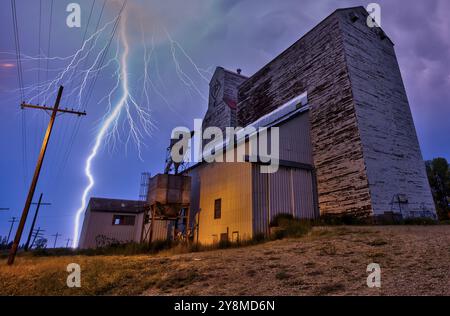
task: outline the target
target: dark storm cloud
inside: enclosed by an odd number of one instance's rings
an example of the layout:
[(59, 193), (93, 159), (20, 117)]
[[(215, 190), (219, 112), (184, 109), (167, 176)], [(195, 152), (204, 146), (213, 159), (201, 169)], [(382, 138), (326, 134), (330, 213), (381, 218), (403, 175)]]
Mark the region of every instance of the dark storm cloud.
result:
[[(420, 1), (417, 5), (405, 7), (397, 4), (397, 6), (387, 5), (384, 11), (385, 23), (392, 34), (391, 36), (396, 44), (396, 50), (401, 63), (405, 81), (410, 88), (410, 95), (421, 102), (432, 99), (441, 109), (446, 102), (448, 107), (449, 90), (450, 62), (450, 24), (447, 17), (447, 12), (450, 12), (450, 1)], [(398, 12), (395, 16), (392, 12)]]
[[(159, 62), (158, 67), (166, 89), (162, 89), (176, 111), (172, 113), (160, 99), (152, 97), (152, 114), (159, 130), (148, 142), (147, 151), (143, 153), (145, 162), (140, 162), (132, 152), (126, 157), (120, 153), (111, 156), (104, 150), (95, 162), (96, 185), (92, 193), (99, 196), (133, 199), (137, 197), (139, 173), (143, 171), (160, 172), (163, 166), (170, 129), (179, 124), (188, 124), (205, 113), (207, 102), (197, 95), (187, 95), (186, 90), (175, 73), (165, 30), (171, 34), (201, 68), (213, 70), (216, 65), (232, 69), (242, 68), (245, 75), (251, 75), (293, 43), (336, 9), (346, 7), (365, 6), (370, 2), (379, 2), (382, 8), (382, 26), (394, 43), (425, 159), (440, 156), (450, 157), (450, 146), (448, 138), (450, 134), (450, 18), (450, 0), (387, 0), (383, 1), (277, 0), (129, 0), (129, 36), (132, 43), (131, 75), (139, 74), (142, 69), (141, 25), (145, 31), (147, 39), (154, 38)], [(0, 157), (4, 182), (4, 201), (10, 209), (20, 210), (26, 189), (17, 175), (22, 172), (21, 154), (20, 119), (16, 97), (9, 92), (17, 88), (16, 68), (0, 69), (0, 134), (9, 136), (0, 138), (0, 146), (7, 154)], [(75, 143), (70, 162), (71, 168), (65, 169), (64, 175), (41, 190), (48, 192), (54, 206), (48, 213), (63, 210), (70, 215), (79, 205), (79, 196), (86, 183), (83, 173), (84, 160), (99, 122), (106, 109), (93, 101)], [(71, 55), (80, 44), (82, 33), (78, 30), (68, 30), (64, 24), (66, 3), (79, 2), (87, 13), (92, 2), (87, 0), (57, 0), (54, 11), (54, 32), (51, 38), (51, 53), (63, 56)], [(39, 1), (18, 1), (22, 52), (36, 56), (38, 31), (36, 17)], [(6, 3), (0, 12), (0, 25), (2, 32), (0, 39), (0, 51), (14, 52), (11, 13)], [(64, 231), (70, 237), (72, 233), (72, 218), (55, 217), (53, 224), (49, 224), (48, 232)], [(114, 83), (111, 72), (102, 73), (95, 90), (101, 97)], [(110, 1), (103, 22), (112, 18), (121, 1)], [(0, 234), (7, 229), (7, 217), (15, 214), (0, 215)], [(25, 81), (30, 82), (36, 79), (35, 72), (25, 69)], [(178, 54), (185, 70), (195, 74), (189, 62)], [(208, 82), (197, 80), (201, 91), (207, 96)], [(48, 11), (44, 11), (44, 21), (48, 23)], [(27, 114), (30, 119), (40, 114)], [(55, 187), (64, 189), (59, 195)], [(96, 15), (101, 7), (97, 1)], [(43, 34), (49, 25), (44, 23)]]
[[(370, 2), (378, 2), (382, 9), (382, 27), (394, 42), (399, 63), (425, 157), (430, 158), (437, 155), (450, 156), (450, 145), (446, 135), (450, 135), (450, 128), (447, 119), (450, 115), (450, 22), (447, 15), (450, 11), (450, 1), (445, 0), (413, 1), (301, 1), (294, 0), (273, 1), (246, 0), (233, 4), (233, 8), (221, 14), (214, 13), (215, 21), (204, 35), (205, 42), (217, 43), (210, 48), (214, 53), (214, 60), (219, 64), (243, 67), (245, 74), (251, 74), (275, 57), (337, 8), (360, 6), (365, 6)], [(230, 53), (231, 46), (239, 53)]]

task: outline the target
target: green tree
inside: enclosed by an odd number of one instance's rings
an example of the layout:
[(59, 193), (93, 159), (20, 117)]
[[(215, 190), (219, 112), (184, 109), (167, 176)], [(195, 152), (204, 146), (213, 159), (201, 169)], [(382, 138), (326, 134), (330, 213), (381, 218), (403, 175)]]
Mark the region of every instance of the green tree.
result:
[(450, 179), (450, 175), (449, 164), (445, 158), (436, 158), (431, 161), (426, 161), (426, 168), (429, 181), (433, 196), (436, 206), (439, 219), (444, 220), (449, 220), (449, 215)]

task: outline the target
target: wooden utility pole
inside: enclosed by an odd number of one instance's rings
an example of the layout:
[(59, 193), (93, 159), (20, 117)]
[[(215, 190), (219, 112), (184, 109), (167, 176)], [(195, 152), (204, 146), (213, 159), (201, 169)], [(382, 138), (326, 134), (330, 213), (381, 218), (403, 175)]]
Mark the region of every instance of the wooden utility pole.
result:
[(9, 240), (13, 227), (14, 223), (17, 222), (17, 218), (16, 217), (12, 217), (11, 220), (7, 221), (11, 223), (10, 229), (8, 234), (7, 241), (7, 245), (9, 244)]
[(62, 235), (57, 232), (56, 234), (52, 235), (52, 237), (55, 237), (54, 246), (53, 248), (56, 248), (56, 245), (58, 237)]
[(14, 262), (15, 258), (23, 231), (30, 207), (34, 194), (43, 162), (48, 144), (52, 131), (56, 116), (58, 112), (65, 113), (75, 114), (80, 116), (87, 114), (84, 112), (79, 112), (65, 109), (60, 111), (59, 107), (63, 91), (63, 86), (60, 86), (56, 100), (53, 109), (45, 106), (32, 105), (23, 103), (21, 105), (22, 109), (25, 108), (42, 109), (40, 110), (52, 111), (51, 117), (46, 131), (33, 177), (22, 214), (12, 247), (9, 254), (7, 263), (11, 266)]
[(72, 239), (68, 238), (66, 240), (66, 248), (69, 248), (69, 244), (71, 240)]
[(45, 231), (40, 229), (42, 228), (39, 227), (38, 228), (34, 234), (32, 243), (31, 244), (30, 248), (32, 248), (34, 244), (37, 237), (41, 237), (42, 236), (41, 234)]
[(37, 205), (36, 208), (35, 215), (34, 215), (32, 223), (27, 240), (25, 245), (24, 248), (25, 251), (28, 251), (30, 242), (34, 228), (39, 210), (39, 209), (41, 205), (45, 205), (47, 206), (52, 204), (50, 203), (42, 203), (42, 201), (43, 193), (41, 193), (39, 198), (38, 203), (30, 203), (33, 205)]

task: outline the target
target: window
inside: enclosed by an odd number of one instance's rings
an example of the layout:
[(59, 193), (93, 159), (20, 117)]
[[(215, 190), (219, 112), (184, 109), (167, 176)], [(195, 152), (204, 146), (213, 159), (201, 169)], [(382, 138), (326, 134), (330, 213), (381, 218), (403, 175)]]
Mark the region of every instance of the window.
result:
[(134, 226), (135, 222), (135, 216), (118, 215), (114, 215), (113, 218), (113, 226)]
[(221, 217), (221, 201), (222, 201), (221, 199), (217, 199), (216, 201), (215, 199), (214, 210), (214, 219), (220, 219)]

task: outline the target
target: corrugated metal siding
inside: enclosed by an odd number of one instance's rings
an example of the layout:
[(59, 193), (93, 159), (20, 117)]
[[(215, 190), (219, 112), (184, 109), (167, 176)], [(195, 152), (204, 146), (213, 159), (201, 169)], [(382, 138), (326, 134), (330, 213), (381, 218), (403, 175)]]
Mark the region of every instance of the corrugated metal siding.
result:
[[(254, 233), (262, 233), (267, 234), (270, 222), (276, 215), (284, 213), (291, 214), (297, 218), (305, 218), (312, 219), (318, 216), (315, 200), (314, 181), (313, 175), (311, 171), (294, 168), (280, 166), (278, 172), (273, 174), (261, 174), (259, 165), (253, 165), (252, 172), (253, 179), (252, 183), (253, 187), (253, 227)], [(310, 133), (309, 110), (284, 122), (279, 125), (280, 139), (280, 159), (285, 161), (312, 165), (313, 163), (311, 138)]]
[[(230, 240), (235, 232), (239, 232), (239, 239), (249, 239), (253, 237), (252, 228), (252, 165), (249, 163), (214, 163), (200, 166), (198, 169), (201, 186), (200, 197), (199, 230), (199, 242), (206, 244), (212, 244), (216, 235), (219, 240), (221, 235), (228, 232)], [(222, 215), (220, 219), (214, 219), (214, 203), (216, 199), (222, 199)]]
[(260, 167), (257, 165), (252, 165), (252, 172), (253, 190), (252, 194), (253, 206), (253, 231), (255, 235), (261, 233), (266, 235), (270, 232), (268, 230), (269, 224), (269, 212), (268, 207), (270, 203), (269, 201), (268, 186), (268, 174), (260, 174)]
[(308, 164), (313, 164), (313, 159), (311, 137), (310, 132), (309, 111), (306, 111), (285, 122), (280, 125), (280, 159), (290, 161)]
[(293, 189), (295, 205), (295, 216), (302, 218), (312, 219), (317, 218), (319, 214), (316, 213), (317, 208), (315, 204), (313, 175), (310, 171), (298, 169), (291, 169), (292, 175)]
[[(152, 238), (153, 241), (162, 240), (166, 240), (172, 237), (172, 236), (169, 231), (169, 229), (170, 221), (166, 221), (158, 220), (156, 221), (155, 222), (154, 229)], [(143, 237), (143, 241), (148, 242), (149, 241), (150, 227), (150, 223), (152, 222), (148, 222), (145, 226)]]
[(281, 167), (277, 172), (273, 174), (269, 174), (270, 202), (270, 206), (269, 210), (271, 219), (280, 214), (294, 214), (291, 205), (291, 194), (290, 173), (290, 169), (285, 168)]
[(254, 234), (261, 233), (267, 234), (268, 232), (270, 221), (279, 214), (292, 214), (295, 218), (308, 219), (312, 219), (318, 216), (315, 203), (313, 187), (314, 185), (312, 171), (292, 168), (281, 167), (277, 173), (271, 174), (261, 174), (259, 165), (253, 165), (252, 171), (253, 179), (253, 228)]
[(187, 173), (187, 175), (191, 177), (191, 181), (190, 204), (190, 224), (191, 228), (195, 228), (196, 218), (198, 211), (199, 213), (200, 207), (200, 197), (201, 185), (200, 178), (198, 172), (199, 168), (194, 168)]

